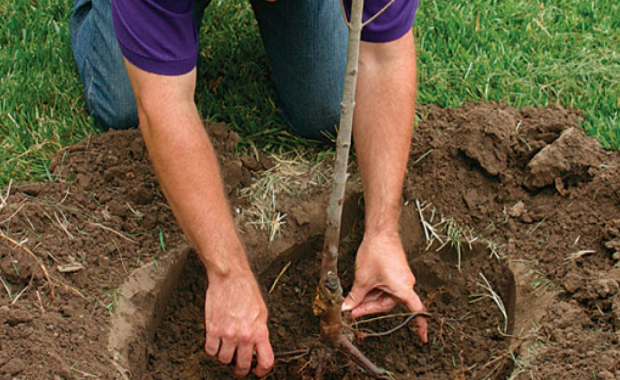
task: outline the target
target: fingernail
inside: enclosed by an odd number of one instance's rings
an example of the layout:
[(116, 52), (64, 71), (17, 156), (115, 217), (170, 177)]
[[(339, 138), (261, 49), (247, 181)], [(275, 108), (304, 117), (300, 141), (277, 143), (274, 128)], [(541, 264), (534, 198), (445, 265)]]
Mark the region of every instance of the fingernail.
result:
[(342, 311), (349, 311), (350, 309), (349, 305), (345, 302), (342, 305)]

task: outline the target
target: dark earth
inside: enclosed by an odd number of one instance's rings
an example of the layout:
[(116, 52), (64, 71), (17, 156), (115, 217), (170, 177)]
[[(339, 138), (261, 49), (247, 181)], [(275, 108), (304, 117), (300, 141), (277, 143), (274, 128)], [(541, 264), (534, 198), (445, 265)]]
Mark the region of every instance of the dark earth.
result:
[[(386, 337), (359, 339), (362, 332), (388, 330), (405, 320), (402, 307), (379, 321), (352, 321), (356, 345), (380, 367), (393, 371), (398, 379), (620, 379), (620, 154), (603, 150), (594, 138), (585, 137), (579, 123), (580, 113), (557, 106), (515, 109), (504, 104), (484, 103), (446, 110), (431, 105), (419, 110), (403, 197), (402, 238), (418, 283), (416, 287), (431, 315), (428, 345), (418, 343), (413, 323)], [(232, 370), (204, 354), (203, 305), (207, 279), (192, 253), (178, 278), (172, 281), (160, 323), (149, 329), (145, 343), (131, 345), (129, 368), (121, 368), (108, 347), (115, 311), (123, 302), (121, 288), (136, 268), (163, 266), (171, 252), (187, 244), (158, 187), (139, 130), (94, 135), (59, 153), (48, 165), (53, 182), (12, 184), (0, 190), (0, 379), (232, 379)], [(226, 125), (207, 123), (221, 162), (232, 212), (270, 309), (269, 328), (275, 352), (284, 353), (314, 345), (319, 327), (310, 307), (315, 291), (329, 182), (315, 181), (315, 171), (296, 172), (293, 188), (272, 193), (275, 210), (283, 221), (272, 242), (269, 231), (256, 218), (256, 198), (247, 195), (264, 176), (277, 177), (281, 171), (278, 158), (238, 148), (239, 138)], [(346, 291), (352, 284), (355, 251), (363, 229), (363, 199), (358, 177), (353, 175), (347, 201), (340, 268)], [(317, 357), (302, 354), (293, 360), (279, 359), (269, 379), (312, 379)], [(340, 354), (328, 367), (326, 379), (368, 379), (359, 367)]]

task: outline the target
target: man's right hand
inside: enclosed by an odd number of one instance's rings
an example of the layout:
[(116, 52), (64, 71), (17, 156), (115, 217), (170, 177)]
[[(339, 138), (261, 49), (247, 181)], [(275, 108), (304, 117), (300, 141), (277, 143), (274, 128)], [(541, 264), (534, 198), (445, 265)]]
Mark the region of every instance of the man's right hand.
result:
[(256, 352), (257, 360), (257, 365), (252, 371), (256, 376), (261, 377), (267, 375), (273, 366), (274, 356), (269, 340), (268, 330), (266, 325), (268, 312), (255, 279), (251, 271), (229, 275), (224, 278), (209, 275), (209, 285), (206, 293), (205, 312), (206, 341), (205, 348), (206, 353), (211, 356), (217, 356), (222, 363), (229, 364), (236, 355), (236, 365), (234, 371), (235, 376), (240, 377), (247, 375), (252, 366), (252, 357)]
[(230, 363), (236, 354), (235, 375), (246, 376), (252, 365), (252, 357), (255, 352), (258, 360), (257, 367), (252, 371), (258, 376), (265, 376), (273, 366), (274, 356), (269, 342), (267, 326), (267, 311), (255, 279), (250, 269), (229, 210), (215, 153), (203, 125), (194, 100), (196, 70), (180, 75), (161, 75), (145, 71), (125, 60), (127, 70), (136, 98), (142, 134), (162, 189), (181, 227), (206, 268), (209, 284), (206, 296), (205, 321), (207, 336), (205, 350), (209, 355), (216, 356), (224, 363)]

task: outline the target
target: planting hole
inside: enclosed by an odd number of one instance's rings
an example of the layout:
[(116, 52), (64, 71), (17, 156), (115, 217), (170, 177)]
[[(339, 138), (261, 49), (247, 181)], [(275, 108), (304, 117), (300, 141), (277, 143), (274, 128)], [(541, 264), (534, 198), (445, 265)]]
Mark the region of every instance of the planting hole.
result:
[[(419, 219), (414, 212), (403, 212), (403, 240), (417, 281), (416, 290), (433, 316), (429, 320), (429, 344), (423, 345), (418, 341), (413, 323), (386, 337), (356, 340), (358, 347), (379, 366), (393, 371), (401, 378), (434, 379), (450, 377), (474, 379), (506, 377), (512, 368), (510, 359), (503, 356), (509, 348), (514, 322), (515, 296), (514, 276), (502, 260), (492, 257), (488, 248), (480, 242), (461, 245), (459, 256), (455, 245), (448, 244), (439, 250), (434, 246), (425, 250)], [(233, 379), (231, 368), (204, 354), (204, 296), (207, 285), (203, 268), (195, 255), (191, 254), (169, 297), (162, 321), (156, 329), (153, 341), (145, 347), (136, 347), (146, 351), (146, 362), (132, 362), (132, 379)], [(271, 342), (276, 353), (296, 350), (312, 344), (319, 334), (318, 323), (311, 310), (318, 278), (321, 238), (315, 238), (298, 245), (276, 258), (268, 269), (258, 276), (269, 310), (269, 326)], [(355, 251), (361, 240), (362, 227), (358, 225), (343, 239), (340, 269), (345, 294), (352, 286)], [(385, 332), (405, 320), (406, 308), (399, 306), (387, 315), (365, 317), (352, 324), (361, 331)], [(312, 361), (309, 356), (288, 363), (278, 362), (269, 379), (301, 379), (312, 374)], [(368, 379), (362, 370), (341, 358), (336, 360), (326, 376), (327, 379)]]

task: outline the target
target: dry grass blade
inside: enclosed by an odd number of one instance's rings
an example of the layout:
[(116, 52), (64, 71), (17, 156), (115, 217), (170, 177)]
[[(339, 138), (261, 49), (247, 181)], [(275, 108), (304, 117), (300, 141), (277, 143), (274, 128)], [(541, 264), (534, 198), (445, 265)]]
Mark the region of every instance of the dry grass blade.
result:
[(290, 260), (283, 268), (280, 272), (279, 274), (274, 281), (268, 292), (268, 294), (271, 294), (275, 289), (279, 281), (284, 274), (290, 266), (292, 262)]
[(128, 274), (129, 272), (125, 265), (122, 253), (116, 241), (114, 240), (112, 240), (117, 252), (118, 252), (123, 270)]
[(278, 211), (273, 212), (273, 208), (257, 208), (247, 213), (256, 219), (248, 223), (259, 226), (263, 230), (267, 229), (269, 236), (269, 242), (273, 242), (280, 232), (283, 224), (286, 224), (285, 220), (286, 214), (282, 214)]
[(12, 184), (12, 180), (9, 180), (9, 185), (8, 183), (7, 189), (4, 196), (0, 195), (0, 210), (1, 210), (9, 203), (7, 203), (11, 188)]
[(424, 218), (421, 206), (419, 201), (416, 199), (415, 201), (417, 210), (418, 210), (419, 215), (420, 219), (422, 225), (426, 240), (429, 241), (430, 239), (430, 237), (429, 232), (427, 228), (427, 224)]
[[(425, 212), (432, 204), (424, 204), (416, 200), (416, 205), (425, 236), (427, 243), (426, 250), (431, 249), (437, 240), (440, 244), (435, 250), (437, 253), (449, 245), (455, 249), (457, 254), (457, 266), (460, 271), (461, 267), (461, 259), (463, 247), (466, 244), (472, 250), (472, 244), (479, 239), (471, 228), (464, 226), (449, 218), (441, 217), (437, 223), (433, 224), (433, 220), (435, 217), (435, 209), (431, 208), (430, 219), (425, 219)], [(487, 241), (487, 245), (490, 251), (490, 257), (500, 258), (498, 251), (499, 245), (495, 243)]]
[(50, 277), (46, 267), (36, 255), (29, 249), (21, 243), (13, 239), (6, 235), (0, 229), (0, 238), (4, 239), (15, 246), (19, 248), (30, 256), (36, 261), (44, 276), (50, 285), (50, 295), (54, 300), (55, 296), (54, 289), (54, 284)]
[(43, 304), (39, 291), (34, 292), (36, 293), (37, 299), (39, 304), (38, 306), (41, 312), (41, 313), (45, 313), (45, 309), (43, 305)]
[(580, 250), (580, 251), (572, 253), (565, 258), (564, 261), (566, 262), (570, 262), (575, 260), (586, 255), (592, 254), (596, 252), (595, 250)]
[(271, 157), (275, 163), (274, 167), (260, 173), (250, 187), (241, 190), (241, 196), (251, 201), (251, 208), (244, 210), (238, 210), (249, 223), (268, 231), (270, 243), (278, 236), (287, 216), (278, 210), (278, 195), (283, 194), (294, 195), (302, 191), (306, 191), (323, 186), (329, 181), (329, 168), (322, 161), (318, 163), (309, 160), (300, 155), (286, 157), (276, 156)]
[(429, 155), (429, 154), (433, 152), (434, 149), (431, 148), (414, 161), (413, 165), (416, 165)]
[(70, 233), (66, 227), (68, 223), (66, 217), (63, 212), (59, 210), (59, 211), (63, 217), (64, 221), (65, 222), (61, 222), (56, 212), (54, 212), (54, 216), (61, 229), (67, 236), (71, 240), (75, 240), (74, 236)]
[(485, 284), (478, 283), (477, 285), (484, 289), (486, 293), (474, 295), (475, 299), (472, 300), (471, 303), (477, 302), (483, 299), (488, 298), (494, 301), (503, 317), (504, 321), (504, 327), (503, 332), (506, 333), (508, 328), (508, 317), (505, 306), (500, 296), (495, 292), (487, 279), (483, 273), (479, 273)]
[(2, 282), (2, 284), (9, 298), (9, 299), (13, 299), (13, 297), (12, 292), (10, 288), (3, 278), (0, 275), (0, 282)]
[(24, 287), (24, 289), (17, 294), (13, 299), (11, 303), (11, 305), (14, 305), (24, 293), (28, 290), (29, 286), (30, 285), (28, 285)]
[[(25, 205), (22, 201), (22, 204), (18, 207), (16, 211), (7, 218), (1, 221), (0, 220), (0, 225), (3, 225), (9, 222), (24, 208)], [(32, 226), (32, 223), (27, 219), (30, 226)], [(3, 205), (4, 206), (0, 206), (0, 211), (5, 206)]]
[(113, 233), (122, 238), (133, 243), (137, 243), (136, 241), (126, 236), (120, 232), (115, 230), (100, 223), (89, 222), (89, 224), (100, 228)]
[(486, 245), (489, 250), (489, 258), (495, 257), (498, 261), (500, 258), (499, 251), (501, 247), (497, 242), (491, 240), (483, 239), (483, 240), (486, 244)]
[(76, 363), (75, 365), (71, 367), (71, 370), (76, 372), (86, 378), (96, 378), (98, 379), (99, 377), (95, 375), (89, 373), (75, 368)]
[(436, 253), (440, 251), (449, 244), (457, 250), (457, 266), (460, 272), (461, 268), (461, 260), (463, 245), (465, 242), (471, 250), (472, 248), (471, 244), (479, 239), (473, 235), (473, 231), (470, 229), (459, 225), (454, 221), (450, 219), (446, 219), (442, 221), (442, 231), (445, 232), (444, 238), (445, 242), (440, 247), (436, 249)]
[(435, 239), (439, 241), (442, 245), (444, 243), (442, 237), (438, 234), (436, 226), (432, 224), (434, 218), (435, 212), (433, 208), (428, 222), (424, 217), (424, 211), (428, 208), (432, 206), (432, 204), (422, 204), (416, 199), (416, 207), (418, 211), (420, 218), (421, 223), (425, 234), (425, 237), (428, 243), (427, 247), (429, 247), (433, 244)]

